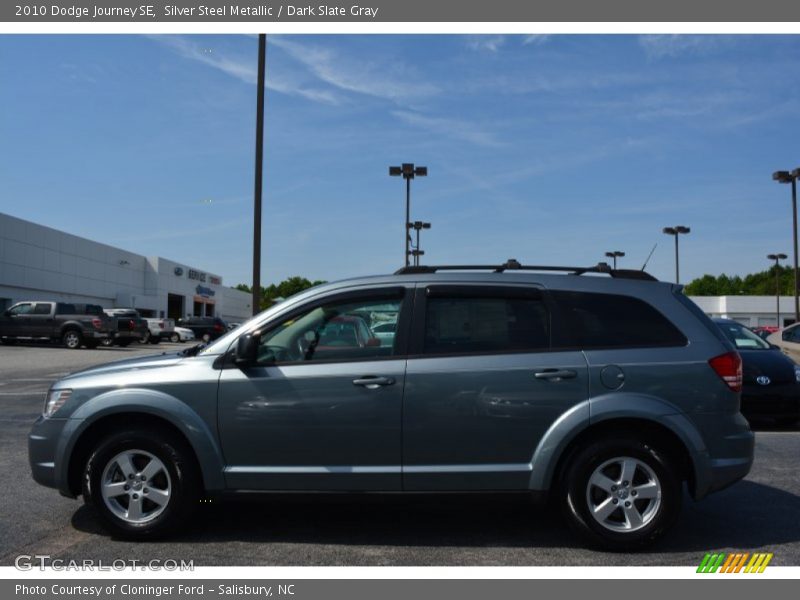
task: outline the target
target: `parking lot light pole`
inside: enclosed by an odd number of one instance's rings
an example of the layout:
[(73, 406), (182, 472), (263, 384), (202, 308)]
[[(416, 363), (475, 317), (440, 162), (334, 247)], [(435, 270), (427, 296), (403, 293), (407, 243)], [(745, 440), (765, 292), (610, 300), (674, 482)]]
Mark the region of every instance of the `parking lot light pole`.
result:
[(617, 257), (625, 257), (625, 252), (619, 251), (610, 251), (605, 253), (606, 257), (612, 258), (613, 262), (613, 269), (616, 270), (617, 268)]
[(686, 234), (690, 233), (691, 229), (685, 226), (676, 226), (674, 227), (666, 227), (661, 231), (665, 234), (674, 236), (675, 240), (675, 274), (676, 283), (680, 283), (679, 274), (679, 243), (678, 239), (680, 234)]
[(414, 221), (411, 226), (416, 232), (416, 247), (415, 245), (416, 255), (413, 251), (412, 253), (415, 259), (414, 262), (415, 266), (419, 266), (419, 257), (425, 253), (420, 250), (420, 231), (423, 229), (431, 229), (431, 223), (427, 222), (418, 221)]
[(782, 253), (778, 253), (776, 254), (771, 254), (767, 255), (767, 259), (775, 261), (776, 283), (776, 323), (779, 329), (781, 327), (780, 320), (780, 266), (779, 261), (787, 258), (787, 255)]
[(795, 322), (800, 322), (800, 299), (797, 292), (800, 288), (800, 283), (798, 280), (798, 235), (797, 212), (797, 179), (800, 178), (800, 167), (791, 171), (777, 171), (773, 173), (772, 179), (780, 183), (791, 183), (792, 199), (793, 239), (793, 257), (794, 279), (794, 304)]
[(261, 290), (260, 276), (261, 266), (262, 185), (263, 163), (263, 135), (264, 113), (265, 64), (266, 52), (266, 34), (259, 34), (258, 43), (257, 107), (256, 118), (255, 165), (254, 200), (253, 266), (252, 311), (253, 316), (260, 312)]
[(404, 262), (405, 266), (409, 266), (409, 259), (411, 255), (410, 248), (410, 229), (412, 225), (410, 221), (410, 181), (417, 176), (421, 177), (427, 176), (428, 172), (427, 167), (421, 166), (417, 167), (412, 163), (404, 163), (400, 166), (389, 166), (389, 172), (390, 176), (402, 176), (406, 181), (406, 209), (404, 226), (405, 246), (405, 251)]

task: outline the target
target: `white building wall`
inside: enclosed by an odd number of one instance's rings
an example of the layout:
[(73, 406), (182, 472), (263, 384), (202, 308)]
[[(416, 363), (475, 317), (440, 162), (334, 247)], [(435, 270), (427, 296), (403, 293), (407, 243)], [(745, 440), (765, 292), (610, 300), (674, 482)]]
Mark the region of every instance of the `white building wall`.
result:
[(750, 327), (767, 326), (778, 326), (782, 327), (794, 321), (794, 297), (780, 296), (780, 324), (776, 319), (776, 296), (692, 296), (691, 299), (707, 314), (713, 317), (730, 318)]
[[(185, 295), (186, 315), (191, 312), (198, 283), (215, 292), (208, 297), (215, 301), (215, 314), (228, 314), (229, 318), (241, 321), (251, 314), (249, 307), (243, 307), (239, 294), (249, 298), (245, 293), (225, 294), (221, 275), (206, 273), (206, 283), (187, 278), (190, 269), (203, 273), (203, 270), (159, 257), (147, 257), (4, 214), (0, 212), (0, 309), (22, 300), (51, 300), (95, 303), (107, 307), (131, 306), (166, 314), (168, 293)], [(227, 308), (223, 304), (228, 297), (232, 305)], [(182, 275), (176, 275), (175, 266), (182, 269)]]

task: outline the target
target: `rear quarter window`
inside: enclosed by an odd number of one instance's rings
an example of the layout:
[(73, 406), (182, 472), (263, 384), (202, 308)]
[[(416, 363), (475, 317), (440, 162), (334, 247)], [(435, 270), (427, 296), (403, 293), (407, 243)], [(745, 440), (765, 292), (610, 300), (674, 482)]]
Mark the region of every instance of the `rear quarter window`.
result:
[(643, 300), (627, 295), (558, 291), (552, 291), (551, 295), (557, 317), (553, 327), (553, 349), (564, 348), (599, 349), (685, 346), (688, 339), (661, 312)]

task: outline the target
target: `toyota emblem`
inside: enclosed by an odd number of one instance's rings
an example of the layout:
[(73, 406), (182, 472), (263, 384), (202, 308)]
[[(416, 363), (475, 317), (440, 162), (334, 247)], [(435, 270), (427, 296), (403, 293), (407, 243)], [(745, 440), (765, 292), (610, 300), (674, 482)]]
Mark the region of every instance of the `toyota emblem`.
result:
[(759, 376), (756, 378), (756, 382), (761, 385), (769, 385), (771, 382), (770, 378), (766, 376), (762, 375), (763, 376)]

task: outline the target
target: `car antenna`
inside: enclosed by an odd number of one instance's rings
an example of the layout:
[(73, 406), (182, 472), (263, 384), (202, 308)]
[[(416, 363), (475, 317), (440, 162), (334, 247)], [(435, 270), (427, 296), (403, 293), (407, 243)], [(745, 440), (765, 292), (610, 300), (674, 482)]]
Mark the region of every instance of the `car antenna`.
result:
[(653, 254), (657, 246), (657, 242), (651, 250), (641, 269), (641, 271), (645, 271), (646, 266)]

